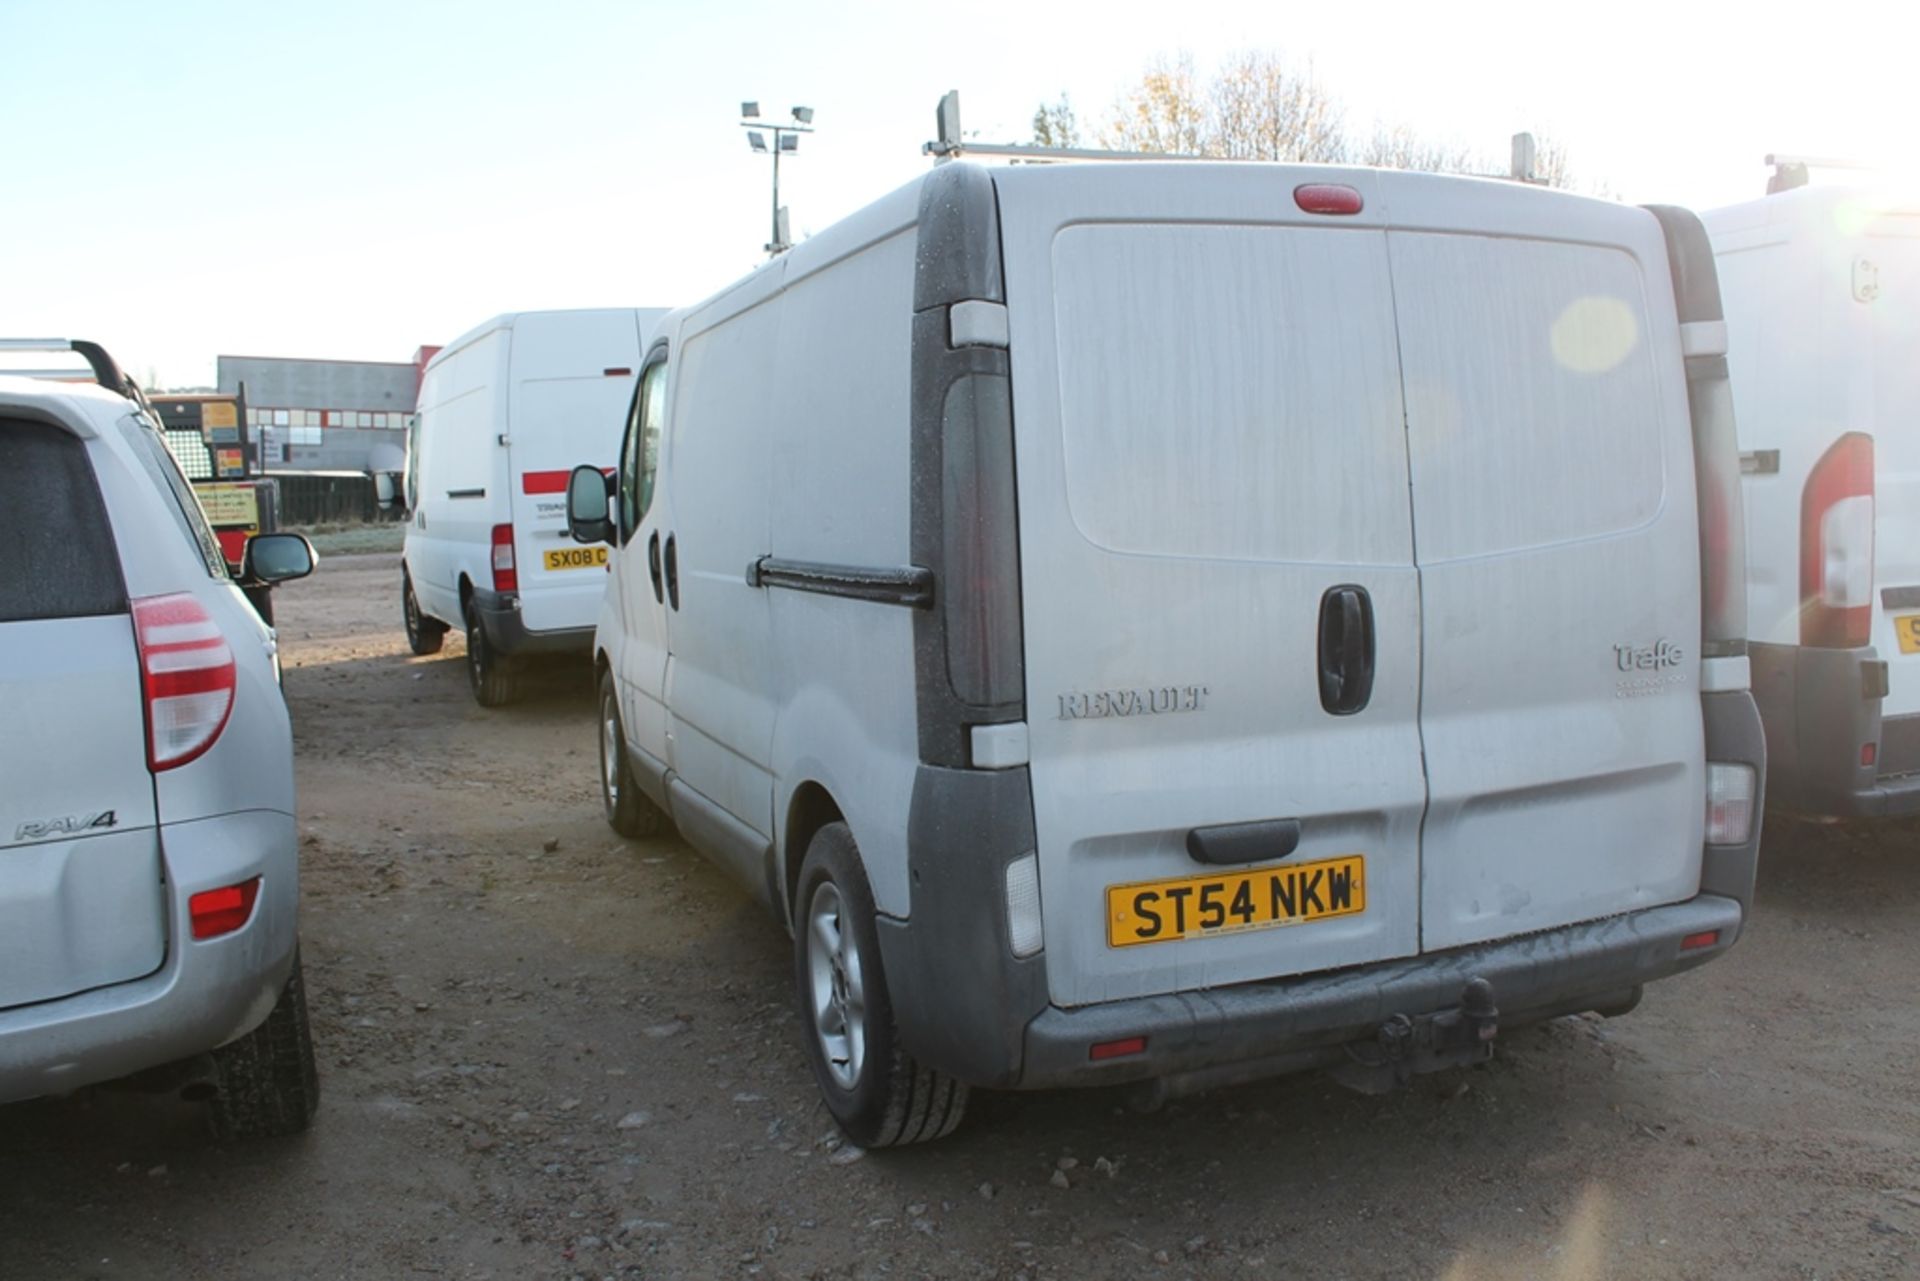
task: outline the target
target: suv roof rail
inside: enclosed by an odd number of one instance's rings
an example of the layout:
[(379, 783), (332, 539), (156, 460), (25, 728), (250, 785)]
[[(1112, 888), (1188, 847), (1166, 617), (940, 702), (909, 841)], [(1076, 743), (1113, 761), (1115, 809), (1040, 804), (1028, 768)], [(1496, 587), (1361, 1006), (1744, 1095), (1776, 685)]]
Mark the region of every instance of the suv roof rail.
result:
[[(150, 405), (139, 387), (120, 367), (102, 345), (89, 341), (58, 338), (0, 338), (0, 352), (40, 352), (47, 353), (70, 352), (83, 357), (99, 385), (131, 400), (142, 409), (150, 411)], [(0, 370), (0, 372), (17, 372), (27, 376), (58, 379), (71, 377), (77, 370)]]

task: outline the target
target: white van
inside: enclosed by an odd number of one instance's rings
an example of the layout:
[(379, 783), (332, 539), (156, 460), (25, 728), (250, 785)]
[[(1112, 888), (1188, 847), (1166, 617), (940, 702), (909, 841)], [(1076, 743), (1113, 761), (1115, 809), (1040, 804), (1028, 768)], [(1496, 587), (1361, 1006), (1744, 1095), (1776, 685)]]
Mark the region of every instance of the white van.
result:
[(605, 582), (605, 556), (568, 540), (565, 518), (566, 469), (586, 458), (611, 466), (644, 341), (665, 309), (610, 309), (519, 313), (496, 317), (459, 338), (436, 355), (425, 370), (409, 444), (405, 493), (410, 515), (403, 556), (403, 607), (408, 641), (415, 654), (437, 653), (450, 626), (465, 628), (471, 687), (482, 706), (502, 705), (513, 697), (516, 660), (527, 655), (590, 651), (593, 626)]
[(788, 922), (808, 1046), (830, 1111), (863, 1146), (933, 1139), (957, 1125), (969, 1089), (1141, 1082), (1151, 1098), (1318, 1065), (1365, 1089), (1488, 1055), (1497, 1028), (1570, 1012), (1631, 1008), (1643, 984), (1717, 956), (1739, 935), (1753, 890), (1765, 753), (1744, 657), (1741, 542), (1697, 513), (1739, 510), (1737, 464), (1711, 255), (1696, 218), (1494, 182), (1336, 168), (1152, 163), (994, 169), (945, 164), (659, 327), (646, 355), (615, 482), (578, 468), (568, 490), (574, 537), (610, 547), (614, 572), (597, 628), (605, 799), (615, 829), (641, 833), (665, 816)]
[(1772, 770), (1771, 803), (1817, 817), (1920, 814), (1920, 429), (1920, 192), (1901, 197), (1858, 187), (1799, 186), (1705, 215), (1725, 298), (1744, 479), (1753, 689), (1763, 715)]

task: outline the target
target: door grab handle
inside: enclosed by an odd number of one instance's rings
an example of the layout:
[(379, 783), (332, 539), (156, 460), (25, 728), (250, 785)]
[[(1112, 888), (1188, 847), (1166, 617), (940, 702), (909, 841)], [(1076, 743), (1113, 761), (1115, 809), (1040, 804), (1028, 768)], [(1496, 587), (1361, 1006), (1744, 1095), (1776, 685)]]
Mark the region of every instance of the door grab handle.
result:
[(675, 535), (669, 535), (665, 543), (664, 560), (666, 587), (668, 602), (672, 609), (677, 611), (680, 607), (680, 600), (678, 588), (677, 559), (677, 541)]
[(663, 584), (660, 539), (659, 531), (655, 530), (650, 536), (647, 547), (648, 563), (651, 581), (657, 603), (664, 603), (665, 599)]
[(1198, 828), (1188, 831), (1185, 843), (1188, 854), (1198, 862), (1214, 865), (1237, 865), (1285, 858), (1298, 848), (1302, 827), (1299, 819), (1284, 819)]
[(1323, 597), (1319, 620), (1318, 671), (1322, 707), (1330, 714), (1341, 716), (1354, 714), (1365, 708), (1370, 699), (1375, 667), (1375, 630), (1370, 598), (1364, 588), (1354, 585), (1330, 587)]

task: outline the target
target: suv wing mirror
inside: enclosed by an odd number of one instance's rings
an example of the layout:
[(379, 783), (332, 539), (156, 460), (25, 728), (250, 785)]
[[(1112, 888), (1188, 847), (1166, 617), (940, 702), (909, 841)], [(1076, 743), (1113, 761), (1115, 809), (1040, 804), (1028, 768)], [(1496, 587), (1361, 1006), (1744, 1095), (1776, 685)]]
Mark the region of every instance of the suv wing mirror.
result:
[(247, 542), (243, 555), (241, 582), (271, 585), (304, 577), (312, 573), (317, 563), (317, 555), (306, 536), (289, 532), (275, 532), (256, 535)]

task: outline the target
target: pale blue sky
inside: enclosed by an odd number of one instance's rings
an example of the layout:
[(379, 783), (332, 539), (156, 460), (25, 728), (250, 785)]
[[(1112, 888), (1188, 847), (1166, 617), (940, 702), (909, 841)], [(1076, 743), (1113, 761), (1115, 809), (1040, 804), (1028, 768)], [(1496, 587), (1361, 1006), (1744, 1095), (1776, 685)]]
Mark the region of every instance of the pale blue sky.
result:
[(539, 307), (684, 304), (712, 292), (756, 263), (768, 231), (768, 164), (739, 136), (738, 102), (814, 106), (819, 131), (781, 171), (796, 234), (818, 229), (919, 173), (938, 95), (960, 88), (968, 126), (990, 140), (1020, 140), (1037, 103), (1067, 90), (1089, 124), (1154, 54), (1188, 48), (1202, 67), (1236, 47), (1271, 48), (1313, 64), (1362, 131), (1378, 118), (1502, 154), (1515, 128), (1554, 134), (1569, 146), (1577, 169), (1627, 198), (1711, 206), (1759, 194), (1770, 149), (1912, 161), (1916, 21), (1898, 5), (1767, 6), (1662, 4), (1164, 3), (716, 4), (571, 0), (320, 4), (0, 0), (0, 334), (97, 337), (138, 374), (170, 385), (211, 380), (216, 353), (403, 360), (497, 312)]

